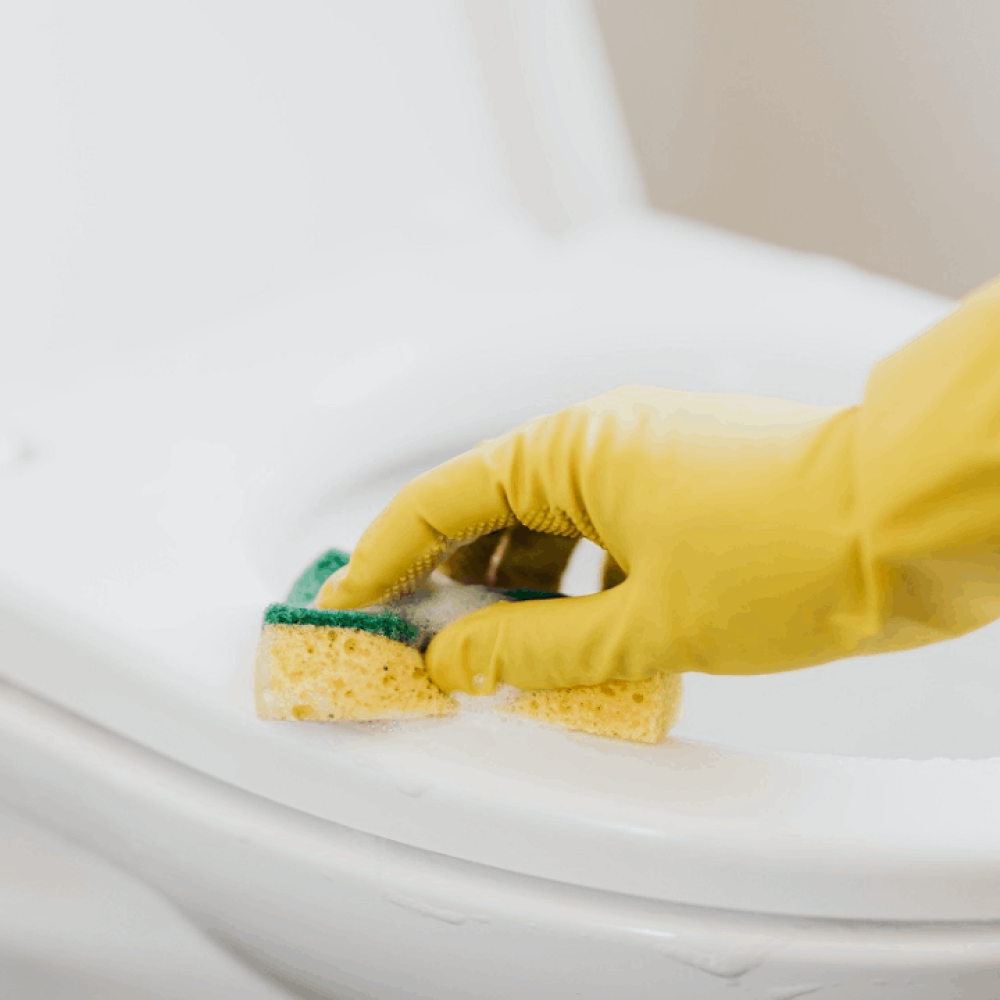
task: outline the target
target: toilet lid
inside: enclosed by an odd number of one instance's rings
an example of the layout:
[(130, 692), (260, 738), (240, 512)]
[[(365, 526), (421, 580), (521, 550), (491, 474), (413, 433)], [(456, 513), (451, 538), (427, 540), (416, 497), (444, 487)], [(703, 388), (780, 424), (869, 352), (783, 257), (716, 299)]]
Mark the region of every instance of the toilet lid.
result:
[[(1000, 919), (1000, 760), (876, 759), (749, 748), (683, 733), (656, 747), (619, 744), (469, 710), (448, 720), (366, 725), (263, 723), (253, 715), (251, 663), (262, 610), (324, 546), (351, 546), (378, 506), (412, 473), (524, 417), (627, 381), (764, 393), (835, 405), (857, 399), (869, 364), (942, 314), (949, 303), (823, 261), (801, 259), (679, 223), (636, 220), (569, 242), (557, 251), (544, 244), (497, 248), (484, 259), (409, 257), (356, 283), (350, 302), (318, 292), (205, 335), (200, 342), (94, 368), (78, 386), (22, 407), (0, 488), (2, 677), (190, 767), (321, 818), (417, 847), (526, 874), (656, 899), (761, 912), (877, 919)], [(434, 317), (413, 337), (413, 301), (375, 291), (435, 288)], [(305, 310), (316, 333), (274, 350)], [(356, 336), (329, 339), (347, 318), (359, 321)]]

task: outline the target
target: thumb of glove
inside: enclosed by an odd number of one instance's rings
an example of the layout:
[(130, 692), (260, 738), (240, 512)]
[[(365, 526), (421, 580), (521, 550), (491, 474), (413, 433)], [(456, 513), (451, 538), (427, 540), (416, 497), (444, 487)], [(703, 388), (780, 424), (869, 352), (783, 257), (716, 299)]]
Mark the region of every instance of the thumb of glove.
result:
[(525, 690), (552, 689), (601, 683), (610, 679), (640, 680), (650, 676), (663, 667), (662, 642), (651, 643), (644, 637), (659, 631), (631, 628), (630, 581), (613, 589), (588, 596), (497, 604), (473, 613), (444, 629), (430, 642), (425, 659), (429, 677), (446, 692), (458, 690), (477, 695), (493, 693), (501, 681)]

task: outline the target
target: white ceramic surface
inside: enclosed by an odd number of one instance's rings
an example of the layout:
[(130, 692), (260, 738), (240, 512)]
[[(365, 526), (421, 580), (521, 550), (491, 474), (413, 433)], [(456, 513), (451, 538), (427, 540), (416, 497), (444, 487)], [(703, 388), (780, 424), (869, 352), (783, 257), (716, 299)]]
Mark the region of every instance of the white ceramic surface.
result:
[[(245, 161), (263, 191), (291, 190), (294, 210), (268, 201), (252, 234), (233, 199), (213, 208), (212, 189), (150, 203), (155, 232), (199, 266), (132, 268), (130, 204), (98, 169), (87, 177), (115, 212), (80, 216), (85, 249), (40, 322), (22, 293), (12, 314), (25, 335), (3, 344), (0, 488), (0, 798), (65, 831), (148, 882), (244, 959), (329, 997), (732, 997), (732, 986), (771, 1000), (808, 995), (994, 999), (1000, 962), (1000, 747), (989, 709), (999, 686), (990, 658), (995, 629), (923, 652), (752, 680), (690, 678), (686, 714), (673, 739), (656, 748), (617, 745), (470, 712), (444, 722), (389, 726), (266, 725), (253, 717), (250, 666), (262, 609), (323, 546), (350, 546), (375, 511), (411, 474), (514, 421), (627, 381), (773, 394), (834, 406), (858, 400), (869, 365), (952, 308), (949, 302), (847, 268), (621, 206), (628, 186), (611, 184), (562, 237), (543, 237), (520, 212), (489, 128), (487, 106), (449, 4), (434, 18), (355, 7), (337, 43), (342, 62), (322, 63), (346, 137), (339, 145), (290, 112), (274, 117), (312, 151), (299, 161), (284, 144), (257, 143), (250, 100), (229, 166)], [(176, 44), (211, 44), (232, 73), (266, 60), (276, 10), (262, 6), (245, 19), (227, 7), (177, 7)], [(337, 67), (374, 88), (386, 129), (420, 149), (413, 182), (383, 214), (378, 197), (388, 177), (364, 170), (372, 149), (396, 154), (354, 118)], [(172, 167), (121, 140), (101, 101), (72, 109), (109, 170), (122, 154), (168, 183)], [(261, 106), (289, 107), (312, 87), (261, 71)], [(281, 229), (290, 217), (302, 225), (317, 204), (324, 213), (322, 246)], [(170, 229), (177, 212), (192, 221), (205, 209), (204, 246)], [(406, 91), (426, 59), (449, 69)], [(213, 59), (194, 56), (194, 76), (211, 90)], [(50, 36), (43, 18), (31, 30), (58, 48), (73, 32)], [(133, 61), (137, 93), (159, 77)], [(96, 46), (101, 31), (62, 12)], [(384, 72), (398, 54), (400, 75), (383, 93)], [(295, 181), (304, 163), (330, 183)], [(227, 14), (206, 36), (203, 10)], [(122, 267), (120, 302), (106, 274)], [(200, 119), (196, 86), (183, 98)], [(266, 296), (247, 291), (271, 275)], [(130, 337), (137, 316), (149, 336)]]
[(930, 1000), (958, 997), (991, 1000), (1000, 976), (1000, 929), (995, 924), (822, 920), (758, 915), (687, 906), (592, 890), (459, 861), (331, 824), (219, 782), (8, 688), (0, 705), (0, 794), (62, 826), (168, 896), (224, 947), (291, 986), (306, 986), (310, 997), (457, 1000), (461, 998), (651, 998), (677, 994), (697, 1000), (721, 1000), (737, 995), (783, 1000), (814, 993), (836, 1000), (870, 996)]
[[(959, 671), (967, 680), (931, 732), (920, 713), (901, 721), (900, 704), (921, 703), (916, 678), (935, 691), (955, 646), (774, 680), (758, 695), (752, 681), (692, 683), (688, 713), (673, 742), (654, 749), (614, 746), (482, 716), (384, 730), (262, 725), (251, 716), (247, 677), (260, 609), (320, 547), (346, 545), (414, 469), (514, 420), (621, 382), (644, 380), (693, 389), (736, 388), (832, 403), (857, 399), (870, 362), (941, 312), (942, 304), (825, 265), (786, 259), (767, 282), (755, 252), (709, 240), (701, 275), (695, 242), (652, 224), (624, 224), (567, 253), (533, 261), (532, 276), (546, 275), (544, 288), (517, 289), (517, 271), (507, 274), (507, 303), (523, 297), (496, 357), (466, 354), (462, 338), (445, 330), (421, 350), (385, 347), (353, 356), (354, 375), (306, 361), (314, 349), (271, 355), (265, 324), (242, 330), (240, 367), (192, 366), (192, 348), (106, 381), (97, 408), (91, 387), (43, 413), (60, 455), (40, 456), (5, 490), (5, 586), (21, 617), (53, 636), (55, 611), (67, 616), (66, 643), (97, 649), (86, 671), (62, 666), (72, 655), (21, 656), (4, 667), (7, 678), (221, 779), (354, 828), (479, 863), (652, 898), (754, 911), (851, 918), (996, 919), (1000, 820), (991, 791), (997, 776), (995, 729), (979, 705), (994, 676), (987, 656), (971, 656)], [(633, 256), (651, 258), (659, 236), (662, 275), (675, 242), (689, 248), (685, 286), (628, 288), (628, 310), (617, 302)], [(893, 758), (960, 756), (974, 741), (987, 752), (983, 759), (910, 762)], [(807, 304), (821, 296), (831, 307), (803, 333)], [(863, 714), (854, 712), (861, 675), (873, 677)], [(737, 300), (707, 298), (712, 284), (728, 284)], [(735, 334), (741, 311), (753, 312), (756, 329)], [(39, 551), (57, 555), (62, 592)], [(881, 719), (892, 718), (901, 746), (887, 740)], [(201, 349), (229, 354), (232, 344), (222, 339)], [(350, 387), (349, 403), (337, 409), (339, 384)], [(965, 645), (990, 643), (989, 629)], [(880, 744), (884, 759), (863, 759)], [(409, 782), (426, 794), (405, 795)]]
[[(819, 983), (853, 997), (863, 974), (945, 997), (943, 982), (987, 983), (998, 967), (991, 927), (997, 916), (996, 753), (988, 726), (978, 734), (983, 759), (946, 759), (968, 744), (975, 701), (957, 705), (931, 736), (898, 720), (899, 688), (884, 678), (867, 687), (868, 712), (851, 715), (858, 676), (808, 671), (761, 695), (755, 720), (752, 683), (739, 682), (739, 716), (724, 680), (692, 685), (679, 737), (657, 748), (624, 747), (471, 713), (444, 723), (338, 727), (262, 724), (252, 717), (248, 670), (260, 609), (323, 544), (350, 544), (379, 504), (419, 466), (524, 414), (635, 377), (693, 388), (756, 388), (828, 404), (857, 397), (866, 365), (949, 307), (818, 260), (802, 262), (667, 222), (625, 221), (568, 244), (550, 257), (543, 288), (518, 289), (520, 317), (508, 317), (507, 354), (464, 356), (461, 336), (444, 333), (436, 350), (392, 364), (403, 348), (356, 352), (352, 379), (301, 360), (307, 353), (269, 358), (267, 326), (245, 326), (241, 368), (192, 369), (190, 349), (106, 380), (100, 408), (69, 398), (34, 411), (37, 456), (5, 489), (4, 674), (21, 688), (103, 726), (105, 733), (11, 690), (6, 721), (7, 800), (72, 830), (164, 890), (204, 925), (280, 972), (340, 995), (367, 995), (376, 958), (352, 937), (346, 953), (315, 937), (349, 901), (351, 927), (397, 927), (382, 955), (380, 996), (468, 996), (470, 966), (488, 974), (481, 996), (511, 996), (524, 976), (550, 996), (580, 988), (581, 945), (608, 969), (633, 968), (632, 996), (681, 984), (695, 998), (739, 980), (773, 991)], [(677, 245), (687, 251), (686, 283), (640, 285), (631, 263), (658, 254), (664, 274)], [(277, 817), (304, 824), (338, 874), (318, 877)], [(712, 283), (745, 281), (738, 307), (758, 317), (753, 342), (731, 334), (740, 319), (729, 301), (706, 295)], [(805, 339), (803, 303), (820, 296), (832, 304)], [(759, 942), (775, 926), (805, 949), (793, 955)], [(491, 893), (512, 893), (528, 908), (500, 917)], [(449, 974), (433, 985), (423, 955), (448, 956)], [(232, 811), (222, 829), (202, 805), (220, 796)], [(802, 732), (827, 744), (827, 754), (800, 753), (794, 739)], [(553, 388), (561, 334), (575, 349)], [(608, 996), (612, 980), (588, 971), (590, 996)], [(340, 420), (331, 419), (342, 385), (354, 390)], [(184, 398), (184, 412), (163, 420), (166, 396)], [(881, 714), (894, 716), (900, 752), (882, 730)], [(201, 347), (205, 361), (229, 348), (222, 338)], [(618, 307), (612, 290), (625, 284), (632, 314)], [(34, 557), (41, 550), (58, 557), (58, 576)], [(620, 904), (630, 933), (608, 929)], [(465, 940), (482, 925), (491, 929), (475, 950)], [(980, 660), (979, 691), (993, 682)], [(346, 872), (372, 871), (354, 887)], [(952, 923), (920, 930), (911, 920)], [(841, 333), (854, 323), (853, 353)], [(699, 239), (706, 260), (698, 287)]]
[(215, 945), (161, 895), (108, 860), (99, 857), (58, 834), (0, 807), (0, 996), (7, 1000), (289, 1000), (289, 993), (253, 973)]

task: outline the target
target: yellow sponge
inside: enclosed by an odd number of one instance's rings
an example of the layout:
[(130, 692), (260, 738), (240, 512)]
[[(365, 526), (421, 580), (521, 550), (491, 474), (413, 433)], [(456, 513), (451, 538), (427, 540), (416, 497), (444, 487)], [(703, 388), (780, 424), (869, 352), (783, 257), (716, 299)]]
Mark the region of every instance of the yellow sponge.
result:
[[(260, 718), (275, 720), (340, 720), (369, 721), (454, 715), (459, 704), (430, 682), (419, 648), (437, 626), (432, 600), (415, 610), (404, 601), (374, 613), (322, 611), (307, 606), (327, 576), (347, 562), (347, 554), (333, 549), (315, 562), (297, 582), (286, 604), (274, 604), (267, 609), (255, 664), (256, 707)], [(522, 693), (499, 711), (591, 734), (646, 743), (659, 743), (679, 716), (682, 682), (679, 674), (660, 674), (642, 682), (610, 681), (597, 686)], [(409, 613), (409, 621), (391, 612)], [(460, 588), (470, 597), (475, 588)]]
[(403, 643), (366, 631), (309, 624), (265, 624), (257, 652), (255, 674), (257, 714), (264, 719), (341, 720), (363, 721), (453, 714), (459, 706), (429, 680), (419, 651)]
[(659, 743), (679, 717), (683, 685), (680, 674), (660, 673), (646, 680), (634, 682), (611, 680), (600, 685), (524, 693), (501, 711), (535, 719), (566, 728), (598, 735), (645, 743)]

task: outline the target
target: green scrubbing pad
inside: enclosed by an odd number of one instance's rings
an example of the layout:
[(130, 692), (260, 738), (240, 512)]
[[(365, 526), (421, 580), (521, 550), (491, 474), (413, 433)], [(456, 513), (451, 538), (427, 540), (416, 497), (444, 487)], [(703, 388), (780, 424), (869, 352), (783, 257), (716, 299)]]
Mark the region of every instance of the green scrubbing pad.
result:
[(390, 613), (370, 613), (354, 611), (322, 610), (310, 607), (325, 580), (333, 573), (348, 563), (350, 555), (338, 549), (331, 549), (321, 555), (297, 579), (285, 602), (271, 604), (264, 612), (264, 625), (308, 625), (365, 631), (415, 647), (418, 640), (418, 630), (403, 619)]
[(287, 599), (288, 604), (299, 606), (309, 605), (315, 598), (326, 579), (333, 573), (347, 565), (349, 561), (349, 554), (339, 549), (330, 549), (317, 558), (300, 576), (292, 586)]
[[(366, 612), (316, 609), (310, 606), (327, 578), (349, 562), (349, 554), (339, 549), (330, 549), (313, 561), (294, 583), (285, 602), (271, 604), (265, 611), (263, 624), (308, 625), (344, 628), (370, 632), (407, 645), (418, 646), (420, 641), (420, 630), (398, 615), (390, 612)], [(547, 599), (564, 595), (519, 588), (501, 591), (506, 599), (516, 601)]]

